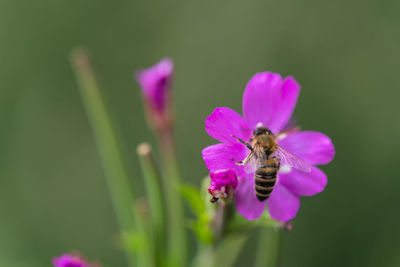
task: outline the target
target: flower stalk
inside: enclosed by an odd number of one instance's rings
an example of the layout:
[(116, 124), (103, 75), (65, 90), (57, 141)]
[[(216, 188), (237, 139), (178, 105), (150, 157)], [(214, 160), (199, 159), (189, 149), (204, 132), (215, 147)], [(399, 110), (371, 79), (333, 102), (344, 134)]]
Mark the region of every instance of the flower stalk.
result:
[(186, 242), (186, 233), (185, 220), (183, 206), (183, 202), (179, 190), (181, 182), (177, 164), (172, 129), (168, 129), (170, 130), (159, 132), (158, 137), (160, 145), (163, 162), (163, 166), (165, 177), (163, 184), (168, 215), (167, 221), (168, 229), (168, 261), (171, 266), (186, 266), (187, 249)]
[(153, 247), (152, 248), (155, 258), (156, 266), (161, 266), (164, 258), (165, 234), (165, 218), (163, 200), (163, 193), (161, 189), (161, 180), (153, 156), (151, 147), (148, 143), (143, 143), (138, 146), (137, 152), (139, 157), (146, 188), (146, 193), (148, 201), (150, 217), (149, 230), (152, 240)]
[(214, 236), (214, 247), (216, 247), (221, 243), (224, 238), (233, 210), (232, 204), (230, 200), (228, 201), (220, 200), (219, 202), (214, 205), (217, 205), (216, 210), (215, 216), (210, 226), (212, 228)]
[[(90, 63), (89, 57), (85, 50), (78, 48), (72, 52), (71, 59), (72, 66), (76, 76), (81, 95), (96, 142), (100, 155), (112, 201), (122, 233), (127, 235), (144, 233), (144, 227), (134, 207), (134, 197), (127, 170), (119, 141), (116, 132), (96, 81), (95, 76)], [(149, 252), (147, 238), (141, 238), (143, 251), (135, 257), (132, 252), (127, 252), (128, 264), (131, 266), (151, 266), (152, 258)]]
[(277, 267), (279, 264), (281, 241), (281, 235), (282, 229), (274, 227), (264, 227), (260, 229), (259, 238), (256, 255), (254, 267)]
[(213, 267), (217, 267), (221, 266), (228, 267), (234, 266), (237, 259), (247, 240), (249, 236), (247, 232), (242, 233), (237, 233), (228, 235), (223, 238), (217, 247), (202, 245), (200, 246), (197, 254), (192, 263), (191, 267), (202, 267), (206, 266)]
[(173, 122), (172, 101), (170, 96), (173, 73), (173, 63), (171, 59), (166, 58), (149, 68), (136, 72), (135, 77), (141, 87), (145, 110), (149, 125), (157, 137), (161, 152), (163, 168), (163, 189), (164, 187), (167, 216), (168, 234), (167, 240), (168, 256), (168, 264), (171, 266), (186, 266), (186, 257), (187, 253), (185, 223), (183, 205), (179, 190), (180, 186), (180, 178), (178, 168), (173, 132)]

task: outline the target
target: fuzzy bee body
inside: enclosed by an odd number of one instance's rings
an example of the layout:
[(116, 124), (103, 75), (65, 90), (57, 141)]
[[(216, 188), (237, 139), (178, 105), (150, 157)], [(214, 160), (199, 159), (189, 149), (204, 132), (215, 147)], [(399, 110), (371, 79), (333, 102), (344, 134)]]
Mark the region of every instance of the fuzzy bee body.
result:
[(253, 150), (254, 156), (254, 160), (256, 161), (255, 180), (255, 189), (256, 195), (258, 200), (263, 201), (267, 200), (272, 192), (275, 185), (280, 164), (277, 157), (273, 156), (277, 149), (277, 144), (275, 138), (271, 132), (266, 128), (257, 128), (253, 133), (253, 137), (251, 142)]
[(277, 177), (277, 173), (279, 169), (280, 164), (277, 158), (271, 158), (273, 159), (263, 161), (260, 167), (255, 171), (255, 190), (258, 200), (263, 201), (268, 199), (273, 189), (276, 182)]

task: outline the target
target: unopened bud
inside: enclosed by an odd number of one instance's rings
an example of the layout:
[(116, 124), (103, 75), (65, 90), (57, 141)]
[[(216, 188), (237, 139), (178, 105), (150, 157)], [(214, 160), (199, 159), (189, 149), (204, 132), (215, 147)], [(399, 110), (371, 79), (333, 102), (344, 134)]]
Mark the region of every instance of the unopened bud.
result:
[(225, 169), (227, 170), (222, 170), (210, 173), (211, 183), (210, 188), (209, 186), (208, 190), (212, 197), (210, 201), (213, 203), (217, 202), (220, 199), (224, 199), (228, 198), (234, 189), (236, 189), (238, 182), (236, 175), (234, 171), (230, 169)]

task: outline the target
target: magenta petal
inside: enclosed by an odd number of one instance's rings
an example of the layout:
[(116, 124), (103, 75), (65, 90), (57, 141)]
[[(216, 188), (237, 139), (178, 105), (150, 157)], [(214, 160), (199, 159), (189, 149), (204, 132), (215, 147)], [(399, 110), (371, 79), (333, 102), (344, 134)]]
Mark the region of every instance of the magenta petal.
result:
[(248, 140), (251, 135), (251, 131), (247, 123), (238, 113), (231, 109), (226, 107), (220, 107), (216, 108), (210, 116), (206, 118), (205, 124), (205, 128), (208, 134), (212, 137), (219, 141), (227, 143), (239, 143), (232, 136), (232, 134), (244, 140)]
[(300, 93), (300, 86), (297, 82), (293, 77), (286, 77), (283, 82), (281, 92), (281, 98), (275, 109), (272, 117), (268, 125), (271, 131), (275, 133), (279, 133), (288, 122), (291, 117), (296, 105), (299, 93)]
[(277, 105), (280, 100), (280, 92), (282, 84), (282, 77), (278, 74), (268, 72), (264, 72), (255, 74), (248, 83), (245, 90), (243, 98), (243, 110), (244, 116), (250, 127), (254, 128), (260, 122), (265, 126), (269, 126), (269, 123), (273, 115), (275, 109)]
[(322, 133), (311, 131), (303, 131), (291, 134), (290, 134), (285, 138), (279, 141), (279, 145), (280, 145), (287, 150), (297, 155), (306, 161), (310, 163), (315, 165), (328, 163), (334, 158), (335, 150), (330, 138)]
[(237, 187), (238, 183), (237, 177), (235, 172), (231, 169), (225, 169), (223, 170), (216, 171), (210, 173), (211, 184), (209, 188), (209, 190), (216, 190), (220, 189), (225, 186), (229, 186), (233, 188), (234, 189)]
[(267, 201), (269, 213), (272, 219), (280, 221), (285, 222), (295, 217), (300, 206), (300, 202), (299, 197), (291, 192), (284, 186), (278, 182), (275, 186), (274, 190), (272, 191), (271, 195)]
[(235, 144), (228, 144), (221, 143), (206, 147), (202, 152), (203, 159), (206, 165), (210, 172), (213, 172), (226, 169), (231, 169), (235, 171), (237, 176), (244, 175), (244, 171), (242, 166), (237, 165), (236, 162), (243, 160), (247, 156), (247, 152), (246, 147), (239, 143)]
[(327, 177), (325, 173), (316, 167), (312, 167), (311, 172), (310, 173), (299, 171), (301, 170), (292, 169), (290, 173), (283, 174), (279, 174), (279, 182), (292, 192), (298, 195), (311, 196), (320, 192), (323, 191), (327, 183)]
[(244, 177), (239, 178), (239, 184), (235, 192), (235, 202), (237, 209), (242, 216), (248, 220), (252, 220), (256, 219), (261, 216), (261, 215), (265, 209), (266, 201), (259, 201), (256, 196), (254, 186), (254, 173), (246, 175), (248, 176)]

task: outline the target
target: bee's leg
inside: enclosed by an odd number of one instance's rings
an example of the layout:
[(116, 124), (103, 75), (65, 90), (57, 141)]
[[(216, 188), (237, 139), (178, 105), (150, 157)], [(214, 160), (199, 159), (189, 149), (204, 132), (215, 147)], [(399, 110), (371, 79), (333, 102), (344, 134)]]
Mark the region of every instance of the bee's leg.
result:
[(233, 137), (239, 142), (245, 145), (249, 150), (253, 152), (253, 149), (250, 144), (239, 138), (234, 135), (231, 136)]
[(212, 197), (210, 200), (211, 203), (214, 203), (218, 201), (220, 199), (216, 197)]
[(248, 156), (242, 161), (236, 162), (237, 165), (243, 165), (247, 164), (251, 157), (252, 157), (253, 153), (253, 152), (254, 151), (250, 152)]

